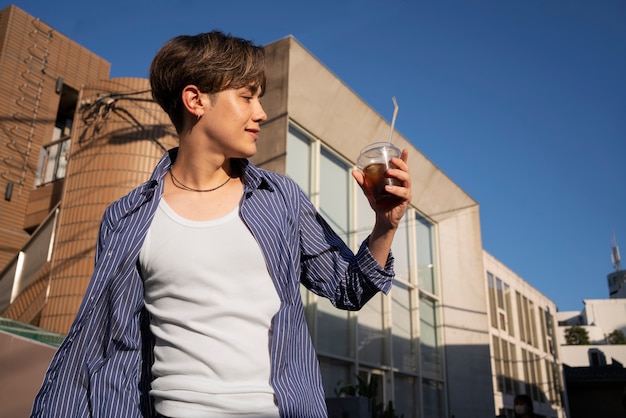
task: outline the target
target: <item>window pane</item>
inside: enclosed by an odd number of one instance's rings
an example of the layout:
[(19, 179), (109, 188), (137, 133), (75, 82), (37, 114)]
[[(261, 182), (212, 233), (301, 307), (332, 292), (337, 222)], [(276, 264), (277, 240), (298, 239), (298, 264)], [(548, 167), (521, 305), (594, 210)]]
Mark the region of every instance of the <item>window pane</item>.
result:
[(438, 320), (436, 315), (435, 302), (420, 296), (420, 335), (421, 363), (423, 373), (429, 376), (438, 377), (442, 377), (442, 356), (437, 327), (438, 327)]
[(510, 345), (504, 340), (502, 340), (502, 345), (501, 349), (502, 357), (503, 370), (504, 382), (504, 392), (508, 394), (514, 395), (513, 390), (513, 386), (511, 364), (509, 350)]
[(356, 241), (359, 246), (367, 236), (371, 233), (375, 219), (375, 215), (369, 204), (369, 202), (360, 189), (356, 193)]
[(503, 285), (503, 284), (501, 279), (496, 277), (497, 300), (499, 310), (500, 309), (504, 309)]
[(310, 175), (311, 177), (311, 147), (310, 140), (303, 134), (294, 128), (290, 126), (288, 134), (287, 147), (286, 172), (288, 176), (292, 178), (302, 189), (308, 196), (311, 196)]
[(526, 334), (527, 340), (525, 341), (529, 344), (534, 345), (530, 319), (530, 313), (528, 303), (528, 299), (524, 296), (522, 296), (522, 302), (524, 318), (524, 322), (526, 326)]
[(316, 341), (318, 351), (325, 353), (345, 356), (349, 356), (349, 331), (348, 312), (336, 308), (331, 304), (329, 300), (319, 297), (317, 304), (317, 318)]
[(443, 417), (443, 384), (440, 382), (428, 379), (424, 379), (422, 384), (423, 386), (423, 402), (424, 418), (438, 418)]
[(533, 302), (529, 300), (529, 310), (530, 324), (530, 328), (529, 332), (532, 336), (532, 342), (533, 346), (537, 348), (539, 347), (538, 343), (537, 328), (535, 312), (534, 304)]
[(60, 145), (60, 152), (58, 158), (58, 165), (56, 171), (55, 179), (65, 178), (65, 174), (67, 165), (67, 157), (69, 149), (70, 143), (70, 139), (63, 141)]
[(432, 225), (424, 218), (417, 213), (416, 218), (417, 254), (418, 274), (419, 286), (424, 290), (433, 294), (437, 293), (436, 291), (434, 277), (433, 252)]
[(410, 238), (408, 228), (408, 221), (407, 216), (404, 216), (398, 226), (392, 245), (392, 251), (394, 258), (394, 269), (397, 279), (402, 280), (406, 282), (410, 282), (409, 271), (409, 242)]
[(509, 335), (514, 336), (514, 322), (512, 310), (512, 300), (511, 295), (512, 291), (509, 286), (505, 283), (505, 298), (506, 312), (508, 323), (508, 329)]
[(394, 377), (394, 408), (396, 412), (396, 416), (403, 416), (406, 418), (418, 418), (419, 395), (418, 394), (416, 378), (412, 376), (408, 376), (396, 373)]
[(531, 395), (532, 379), (529, 366), (530, 359), (526, 350), (522, 349), (522, 360), (524, 377), (523, 378), (525, 388), (525, 393)]
[(526, 343), (525, 325), (524, 321), (523, 308), (521, 296), (520, 292), (516, 292), (516, 299), (518, 319), (518, 323), (520, 335), (520, 339)]
[(334, 397), (339, 395), (337, 393), (342, 386), (352, 383), (351, 372), (350, 374), (351, 364), (334, 360), (321, 356), (319, 356), (321, 374), (322, 376), (324, 390), (327, 397)]
[(348, 223), (349, 215), (350, 179), (350, 167), (327, 150), (322, 149), (320, 161), (320, 213), (329, 223), (335, 231), (344, 241), (348, 242), (349, 221)]
[(38, 168), (35, 181), (35, 185), (38, 186), (44, 183), (44, 179), (46, 163), (47, 159), (48, 153), (47, 149), (44, 147), (45, 148), (41, 148), (38, 161)]
[(46, 165), (44, 169), (43, 183), (48, 183), (54, 180), (55, 169), (57, 162), (57, 158), (59, 151), (59, 144), (55, 144), (47, 148), (48, 155), (47, 156)]
[(495, 279), (492, 273), (487, 272), (487, 276), (488, 280), (489, 298), (490, 313), (491, 319), (491, 323), (492, 327), (497, 328), (498, 326), (497, 311), (495, 291)]
[(500, 346), (500, 341), (497, 336), (492, 336), (493, 356), (494, 357), (495, 373), (497, 385), (497, 392), (503, 392), (502, 367), (502, 360)]
[(511, 368), (512, 372), (511, 376), (513, 381), (513, 393), (516, 394), (520, 393), (520, 383), (519, 379), (518, 366), (516, 349), (516, 345), (513, 343), (509, 343), (509, 350), (511, 361)]
[(394, 366), (401, 370), (413, 372), (417, 372), (417, 366), (412, 331), (410, 296), (408, 287), (404, 284), (395, 282), (391, 292), (392, 306), (392, 316), (393, 356)]
[(385, 364), (384, 358), (384, 349), (385, 335), (383, 327), (382, 300), (382, 294), (378, 293), (358, 312), (358, 355), (360, 361), (376, 364)]

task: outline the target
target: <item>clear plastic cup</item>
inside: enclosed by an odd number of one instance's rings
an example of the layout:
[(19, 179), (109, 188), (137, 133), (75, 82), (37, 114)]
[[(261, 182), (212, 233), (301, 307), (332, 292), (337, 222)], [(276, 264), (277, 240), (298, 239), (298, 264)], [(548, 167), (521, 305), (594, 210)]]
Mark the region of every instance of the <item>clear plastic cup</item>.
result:
[(402, 152), (390, 142), (375, 142), (362, 149), (357, 159), (357, 167), (364, 173), (364, 186), (374, 197), (378, 201), (382, 199), (396, 198), (385, 190), (385, 185), (400, 185), (399, 181), (394, 178), (385, 177), (386, 170), (390, 168), (397, 168), (389, 161), (393, 158), (399, 158)]

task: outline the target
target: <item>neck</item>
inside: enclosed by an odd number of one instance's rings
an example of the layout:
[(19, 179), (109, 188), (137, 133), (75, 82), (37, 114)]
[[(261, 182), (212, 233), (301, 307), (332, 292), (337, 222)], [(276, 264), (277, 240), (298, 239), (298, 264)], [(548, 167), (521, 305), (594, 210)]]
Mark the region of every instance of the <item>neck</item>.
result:
[(171, 168), (177, 178), (190, 186), (197, 188), (207, 188), (223, 181), (228, 177), (238, 176), (233, 171), (231, 167), (231, 159), (223, 156), (204, 152), (198, 152), (194, 150), (189, 150), (183, 147), (179, 147), (177, 154)]

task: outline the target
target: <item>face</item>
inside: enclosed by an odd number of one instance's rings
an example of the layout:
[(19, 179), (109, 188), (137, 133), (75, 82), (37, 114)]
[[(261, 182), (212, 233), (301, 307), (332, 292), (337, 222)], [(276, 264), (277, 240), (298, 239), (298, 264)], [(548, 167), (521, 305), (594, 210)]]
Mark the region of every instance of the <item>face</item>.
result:
[(213, 152), (223, 154), (227, 158), (249, 158), (257, 152), (256, 143), (260, 129), (260, 123), (266, 120), (267, 116), (259, 100), (260, 90), (254, 91), (248, 87), (236, 89), (227, 89), (211, 96), (204, 94), (203, 101), (206, 105), (204, 113), (196, 125), (208, 138), (209, 146)]

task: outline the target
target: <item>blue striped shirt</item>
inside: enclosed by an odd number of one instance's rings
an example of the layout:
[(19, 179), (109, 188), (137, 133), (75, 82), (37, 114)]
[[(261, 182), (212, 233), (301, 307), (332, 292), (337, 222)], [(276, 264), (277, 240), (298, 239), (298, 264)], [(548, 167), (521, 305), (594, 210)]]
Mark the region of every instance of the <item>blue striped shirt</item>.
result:
[[(154, 338), (149, 331), (149, 318), (144, 305), (142, 280), (137, 265), (139, 253), (163, 191), (164, 178), (176, 155), (176, 148), (163, 156), (149, 180), (107, 208), (101, 223), (97, 244), (94, 272), (76, 317), (64, 341), (53, 358), (33, 406), (32, 417), (154, 417), (155, 412), (149, 395)], [(286, 177), (256, 167), (246, 160), (234, 160), (241, 163), (244, 182), (244, 193), (240, 207), (240, 215), (260, 245), (280, 299), (280, 308), (273, 320), (273, 333), (270, 343), (271, 379), (281, 417), (327, 417), (318, 361), (308, 332), (300, 290), (300, 282), (314, 293), (329, 299), (339, 309), (357, 310), (379, 291), (389, 292), (393, 277), (393, 260), (390, 254), (384, 268), (378, 264), (369, 251), (366, 240), (355, 255), (321, 217), (307, 197), (293, 181)]]

